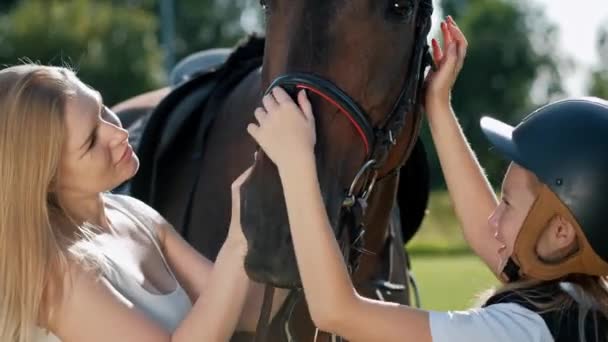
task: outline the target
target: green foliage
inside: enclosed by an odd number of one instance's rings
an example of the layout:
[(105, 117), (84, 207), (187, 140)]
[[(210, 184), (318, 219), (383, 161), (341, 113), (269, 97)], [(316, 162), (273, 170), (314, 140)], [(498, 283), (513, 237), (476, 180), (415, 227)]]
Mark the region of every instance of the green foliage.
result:
[[(490, 148), (479, 128), (479, 119), (484, 115), (491, 115), (514, 125), (536, 105), (561, 92), (561, 81), (557, 66), (560, 62), (554, 51), (556, 43), (555, 28), (548, 23), (540, 11), (523, 2), (500, 0), (441, 0), (443, 13), (453, 15), (469, 41), (469, 47), (465, 64), (453, 91), (452, 103), (467, 137), (494, 185), (500, 183), (506, 162), (502, 161)], [(442, 185), (443, 181), (436, 155), (431, 151), (429, 158), (432, 164), (434, 185)], [(536, 81), (542, 77), (544, 81), (540, 98), (532, 98), (531, 94)], [(422, 137), (430, 144), (429, 132), (425, 131)]]
[(162, 82), (162, 55), (154, 34), (157, 24), (155, 18), (147, 12), (134, 8), (120, 7), (116, 5), (88, 0), (54, 1), (30, 1), (21, 2), (7, 14), (0, 16), (0, 65), (12, 65), (20, 63), (20, 59), (27, 59), (42, 64), (67, 65), (75, 69), (82, 80), (101, 91), (108, 105), (123, 99), (145, 91), (159, 87)]
[(434, 254), (446, 254), (453, 255), (470, 253), (470, 250), (461, 231), (458, 221), (455, 215), (452, 203), (447, 191), (433, 191), (431, 194), (426, 216), (422, 223), (419, 231), (407, 245), (408, 251), (413, 255)]
[(590, 95), (608, 99), (608, 22), (604, 27), (600, 28), (597, 43), (597, 48), (599, 56), (599, 64), (591, 74), (591, 81), (589, 87), (589, 93)]
[(176, 0), (176, 15), (179, 19), (176, 26), (177, 35), (176, 54), (178, 58), (185, 56), (193, 52), (212, 47), (233, 46), (244, 34), (240, 24), (240, 17), (242, 10), (246, 7), (246, 2), (241, 0), (224, 0), (220, 1), (212, 0)]
[(18, 1), (19, 0), (3, 0), (1, 1), (0, 2), (0, 13), (7, 11), (13, 7)]
[[(194, 52), (209, 48), (233, 46), (244, 34), (240, 24), (241, 14), (245, 8), (252, 5), (252, 0), (172, 0), (174, 6), (175, 22), (175, 53), (178, 60)], [(139, 8), (160, 18), (160, 0), (97, 0), (102, 2), (111, 3), (116, 6), (121, 5), (133, 8)], [(160, 31), (155, 31), (160, 39)]]

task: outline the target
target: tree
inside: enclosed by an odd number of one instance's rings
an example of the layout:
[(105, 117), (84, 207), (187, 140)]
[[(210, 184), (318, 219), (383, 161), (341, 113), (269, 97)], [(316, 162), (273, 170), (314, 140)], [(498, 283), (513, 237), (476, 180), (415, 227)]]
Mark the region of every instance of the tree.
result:
[(0, 13), (6, 12), (7, 11), (11, 9), (19, 0), (3, 0), (1, 1), (0, 2)]
[(599, 58), (599, 64), (591, 74), (591, 80), (588, 91), (590, 95), (608, 99), (608, 23), (599, 29), (598, 38), (596, 45), (597, 47)]
[[(469, 46), (465, 64), (453, 91), (452, 103), (461, 124), (473, 148), (486, 170), (491, 181), (495, 184), (499, 183), (506, 163), (493, 152), (480, 130), (479, 121), (482, 115), (490, 115), (514, 124), (518, 121), (535, 106), (558, 94), (562, 91), (558, 66), (561, 61), (555, 54), (556, 39), (555, 28), (544, 17), (542, 12), (523, 2), (500, 0), (442, 0), (441, 5), (444, 13), (453, 16), (467, 37)], [(435, 186), (443, 185), (440, 169), (435, 152), (429, 153)], [(532, 98), (531, 93), (541, 77), (544, 83), (542, 91), (535, 90), (540, 94), (540, 98)], [(428, 147), (430, 141), (429, 134), (426, 130), (423, 135)]]
[(67, 65), (72, 67), (83, 81), (100, 90), (108, 106), (123, 99), (160, 86), (163, 81), (162, 56), (155, 34), (157, 24), (155, 18), (146, 11), (90, 0), (53, 1), (45, 0), (22, 0), (8, 13), (0, 17), (0, 65), (13, 65), (25, 58), (42, 64)]
[[(234, 45), (245, 33), (242, 28), (240, 22), (242, 12), (253, 5), (251, 0), (173, 0), (175, 16), (175, 27), (176, 39), (174, 43), (176, 56), (178, 60), (194, 52), (215, 47), (225, 47)], [(160, 13), (159, 0), (97, 0), (116, 5), (142, 9), (156, 16)], [(160, 39), (160, 30), (156, 30), (157, 35)]]

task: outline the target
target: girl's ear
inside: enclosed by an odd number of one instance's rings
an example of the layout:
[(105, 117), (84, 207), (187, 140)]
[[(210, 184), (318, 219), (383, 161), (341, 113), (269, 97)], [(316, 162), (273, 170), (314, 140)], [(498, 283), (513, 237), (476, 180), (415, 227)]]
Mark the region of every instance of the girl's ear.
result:
[(561, 216), (557, 216), (553, 219), (556, 221), (556, 228), (554, 236), (556, 244), (559, 248), (570, 246), (576, 239), (576, 231), (573, 224), (565, 218)]

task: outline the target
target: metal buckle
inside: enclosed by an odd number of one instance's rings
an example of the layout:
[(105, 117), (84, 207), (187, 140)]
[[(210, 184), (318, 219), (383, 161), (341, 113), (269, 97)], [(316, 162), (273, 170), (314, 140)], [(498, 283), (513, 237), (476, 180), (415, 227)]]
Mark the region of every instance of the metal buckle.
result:
[(367, 201), (375, 185), (377, 178), (378, 174), (376, 170), (373, 170), (373, 175), (371, 179), (367, 179), (367, 186), (365, 190), (360, 194), (362, 195), (357, 198), (354, 193), (356, 187), (366, 174), (376, 163), (376, 159), (371, 159), (363, 165), (354, 178), (343, 202), (343, 207), (350, 207), (354, 206), (358, 199), (360, 200)]

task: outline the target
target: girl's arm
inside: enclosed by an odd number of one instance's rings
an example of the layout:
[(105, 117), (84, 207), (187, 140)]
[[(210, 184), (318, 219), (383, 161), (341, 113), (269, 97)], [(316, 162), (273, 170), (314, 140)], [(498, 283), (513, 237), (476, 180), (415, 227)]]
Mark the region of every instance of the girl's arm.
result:
[(493, 237), (495, 233), (488, 224), (488, 219), (497, 205), (497, 200), (493, 190), (466, 138), (450, 105), (450, 92), (463, 63), (467, 46), (466, 38), (449, 16), (448, 22), (440, 24), (444, 38), (445, 56), (435, 39), (432, 43), (434, 58), (439, 66), (440, 70), (434, 74), (430, 74), (427, 89), (425, 107), (432, 137), (455, 211), (463, 231), (464, 237), (472, 249), (488, 266), (499, 278), (501, 273), (497, 252), (501, 244)]
[(305, 294), (311, 315), (316, 326), (325, 331), (329, 331), (352, 341), (406, 341), (405, 337), (412, 341), (431, 341), (428, 314), (424, 311), (412, 309), (408, 307), (366, 299), (358, 295), (353, 286), (326, 214), (319, 187), (313, 154), (308, 154), (291, 163), (287, 163), (279, 168), (286, 199), (288, 213), (300, 274), (303, 282)]

